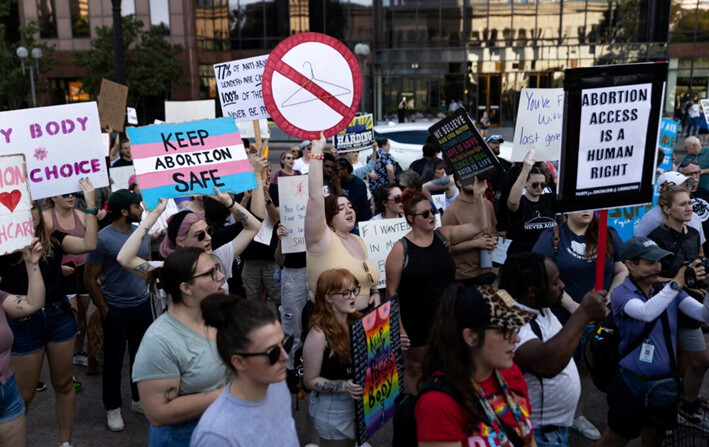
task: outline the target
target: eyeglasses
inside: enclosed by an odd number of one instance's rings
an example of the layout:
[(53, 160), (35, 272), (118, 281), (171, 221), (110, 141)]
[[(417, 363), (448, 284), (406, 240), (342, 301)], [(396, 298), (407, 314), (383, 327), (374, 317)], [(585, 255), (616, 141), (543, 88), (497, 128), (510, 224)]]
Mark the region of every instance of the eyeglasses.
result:
[(75, 197), (75, 193), (69, 193), (65, 194), (60, 195), (65, 199), (71, 197)]
[(682, 161), (682, 163), (678, 166), (681, 168), (683, 168), (688, 166), (691, 164), (693, 164), (698, 165), (698, 164), (697, 160), (693, 159), (686, 159)]
[(419, 215), (423, 217), (425, 219), (429, 218), (430, 215), (435, 215), (436, 211), (434, 208), (429, 209), (431, 210), (427, 210), (421, 213), (414, 213), (411, 215), (415, 216)]
[(390, 199), (388, 197), (387, 201), (392, 201), (397, 204), (400, 204), (402, 200), (401, 194)]
[(519, 327), (515, 328), (509, 328), (498, 326), (489, 326), (485, 328), (488, 329), (499, 331), (502, 335), (504, 340), (509, 340), (519, 333), (520, 329)]
[(194, 236), (199, 242), (204, 241), (207, 235), (212, 236), (213, 232), (213, 227), (209, 226), (206, 230), (195, 233)]
[(363, 261), (363, 266), (364, 270), (366, 273), (370, 282), (370, 283), (374, 284), (375, 282), (369, 270), (369, 268), (366, 262), (367, 261)]
[(293, 346), (294, 340), (292, 336), (286, 336), (281, 343), (277, 345), (272, 347), (265, 352), (247, 353), (242, 353), (236, 352), (235, 355), (239, 355), (243, 357), (263, 356), (267, 356), (269, 361), (270, 365), (275, 365), (279, 361), (281, 354), (281, 349), (283, 349), (288, 355)]
[(293, 157), (284, 157), (284, 160), (293, 160)]
[(188, 279), (191, 280), (204, 276), (211, 275), (212, 280), (216, 281), (220, 280), (219, 276), (222, 272), (223, 273), (221, 269), (221, 265), (217, 263), (212, 268), (207, 271), (200, 274), (196, 274)]
[(334, 292), (329, 294), (332, 295), (342, 295), (344, 299), (348, 299), (359, 296), (360, 290), (361, 292), (361, 287), (357, 286), (356, 287), (350, 290), (345, 291), (341, 292)]
[(537, 182), (533, 182), (531, 185), (533, 189), (536, 189), (541, 187), (542, 189), (547, 187), (548, 185), (547, 183)]

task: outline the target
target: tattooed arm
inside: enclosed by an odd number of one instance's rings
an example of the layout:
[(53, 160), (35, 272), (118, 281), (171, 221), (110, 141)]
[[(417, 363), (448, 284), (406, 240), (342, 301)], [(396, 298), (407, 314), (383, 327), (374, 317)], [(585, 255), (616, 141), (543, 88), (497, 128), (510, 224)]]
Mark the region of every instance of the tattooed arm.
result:
[(310, 388), (319, 392), (333, 394), (349, 394), (352, 398), (357, 399), (362, 395), (363, 391), (361, 386), (354, 384), (352, 380), (331, 380), (321, 376), (321, 367), (326, 344), (325, 334), (317, 328), (314, 328), (309, 331), (303, 350), (304, 366), (304, 384)]
[(154, 268), (148, 261), (138, 256), (138, 253), (145, 237), (148, 236), (150, 230), (160, 216), (164, 211), (168, 202), (166, 199), (160, 199), (158, 206), (147, 214), (146, 218), (142, 220), (139, 226), (128, 238), (121, 249), (117, 257), (118, 262), (126, 269), (139, 276), (145, 278), (147, 273)]
[(199, 418), (207, 408), (219, 395), (223, 391), (224, 386), (212, 391), (187, 395), (178, 395), (180, 384), (180, 377), (172, 378), (141, 381), (137, 383), (145, 416), (155, 426), (174, 424)]
[(28, 277), (28, 288), (27, 295), (11, 295), (7, 297), (3, 303), (3, 309), (8, 317), (15, 318), (20, 318), (32, 314), (44, 306), (45, 302), (45, 287), (40, 268), (38, 263), (42, 255), (42, 247), (37, 238), (34, 238), (31, 244), (23, 249), (23, 255)]

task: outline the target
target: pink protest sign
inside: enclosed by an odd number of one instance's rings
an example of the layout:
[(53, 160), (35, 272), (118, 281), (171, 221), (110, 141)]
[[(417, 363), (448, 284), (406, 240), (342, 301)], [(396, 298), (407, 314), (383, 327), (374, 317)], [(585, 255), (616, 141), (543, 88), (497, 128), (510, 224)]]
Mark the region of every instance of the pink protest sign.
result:
[(6, 254), (29, 245), (34, 235), (34, 228), (31, 210), (31, 198), (28, 186), (24, 155), (19, 154), (0, 156), (0, 255)]

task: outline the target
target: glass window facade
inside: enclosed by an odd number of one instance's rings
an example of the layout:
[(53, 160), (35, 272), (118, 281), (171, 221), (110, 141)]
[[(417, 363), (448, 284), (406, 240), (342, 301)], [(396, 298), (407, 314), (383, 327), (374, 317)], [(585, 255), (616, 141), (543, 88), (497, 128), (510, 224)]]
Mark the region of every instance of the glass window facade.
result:
[(170, 35), (170, 21), (169, 0), (150, 0), (150, 17), (151, 25), (159, 27), (162, 29), (165, 35)]
[(89, 9), (88, 0), (70, 0), (69, 4), (70, 8), (72, 31), (72, 36), (75, 38), (83, 38), (90, 37), (89, 14)]
[(37, 0), (38, 23), (40, 35), (40, 38), (47, 39), (58, 37), (56, 19), (55, 0)]

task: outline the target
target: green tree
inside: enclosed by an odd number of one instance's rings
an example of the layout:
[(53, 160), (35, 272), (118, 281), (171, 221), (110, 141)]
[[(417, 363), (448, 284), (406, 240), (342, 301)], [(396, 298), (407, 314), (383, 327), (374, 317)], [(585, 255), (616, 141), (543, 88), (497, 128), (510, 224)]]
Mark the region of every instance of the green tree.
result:
[[(122, 26), (124, 55), (126, 71), (126, 82), (129, 89), (129, 104), (140, 104), (146, 97), (163, 96), (173, 81), (178, 81), (183, 75), (184, 70), (182, 64), (175, 59), (182, 50), (181, 45), (174, 45), (165, 39), (163, 28), (154, 25), (145, 30), (143, 22), (130, 15), (123, 18)], [(78, 66), (88, 68), (88, 75), (82, 79), (85, 91), (94, 97), (99, 93), (102, 78), (113, 80), (115, 76), (113, 40), (113, 27), (104, 26), (95, 28), (97, 37), (91, 41), (91, 50), (74, 53), (71, 60)]]
[[(41, 48), (43, 55), (39, 62), (39, 68), (40, 74), (45, 73), (50, 70), (57, 64), (53, 56), (54, 47), (34, 40), (38, 32), (38, 25), (32, 21), (28, 25), (19, 27), (19, 41), (12, 42), (7, 33), (7, 29), (4, 23), (0, 23), (0, 110), (12, 110), (20, 108), (23, 102), (31, 103), (31, 88), (28, 65), (36, 63), (30, 54), (25, 62), (26, 69), (24, 75), (23, 73), (20, 60), (16, 53), (18, 47), (23, 46), (31, 52), (33, 48)], [(39, 79), (35, 77), (35, 85), (38, 98), (47, 90), (46, 84)]]

